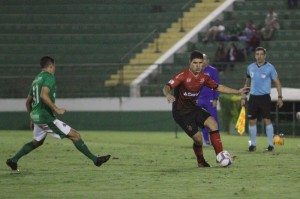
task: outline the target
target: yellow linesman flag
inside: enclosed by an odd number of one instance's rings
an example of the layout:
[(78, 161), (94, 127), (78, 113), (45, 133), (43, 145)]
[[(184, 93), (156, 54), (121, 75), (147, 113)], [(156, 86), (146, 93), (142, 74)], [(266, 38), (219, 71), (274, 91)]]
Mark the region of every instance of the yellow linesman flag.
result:
[(237, 132), (241, 135), (243, 135), (243, 134), (245, 131), (246, 120), (246, 116), (245, 113), (246, 115), (245, 107), (243, 106), (240, 112), (235, 128)]

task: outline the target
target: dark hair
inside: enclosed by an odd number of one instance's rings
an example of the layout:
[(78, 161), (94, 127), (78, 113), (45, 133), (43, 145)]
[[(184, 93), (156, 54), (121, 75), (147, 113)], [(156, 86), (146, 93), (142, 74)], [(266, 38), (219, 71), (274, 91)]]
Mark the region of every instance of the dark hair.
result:
[(49, 56), (45, 56), (41, 58), (40, 63), (41, 68), (44, 68), (51, 64), (54, 64), (55, 62), (53, 58)]
[(203, 53), (202, 53), (199, 51), (196, 50), (194, 51), (190, 54), (190, 61), (191, 61), (196, 58), (203, 59), (204, 57), (203, 58)]
[(258, 47), (255, 49), (255, 53), (257, 51), (263, 51), (265, 55), (266, 53), (266, 49), (262, 47)]

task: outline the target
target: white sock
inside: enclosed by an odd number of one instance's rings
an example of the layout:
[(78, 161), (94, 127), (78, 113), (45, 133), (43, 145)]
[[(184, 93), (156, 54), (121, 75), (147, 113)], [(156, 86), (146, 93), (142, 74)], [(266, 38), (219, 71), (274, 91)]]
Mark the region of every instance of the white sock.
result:
[(274, 129), (272, 124), (270, 124), (266, 126), (266, 132), (268, 139), (269, 145), (272, 146), (273, 146), (273, 139), (274, 133)]
[(250, 135), (251, 145), (256, 146), (256, 140), (257, 130), (257, 126), (256, 125), (250, 126), (249, 124), (249, 131)]

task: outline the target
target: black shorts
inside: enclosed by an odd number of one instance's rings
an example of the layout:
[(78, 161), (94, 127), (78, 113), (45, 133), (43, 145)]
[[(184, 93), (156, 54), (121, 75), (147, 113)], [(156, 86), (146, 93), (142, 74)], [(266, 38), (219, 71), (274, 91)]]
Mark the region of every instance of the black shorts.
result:
[(204, 127), (204, 123), (209, 116), (211, 116), (210, 113), (203, 108), (199, 107), (196, 107), (195, 109), (188, 113), (184, 114), (178, 111), (173, 111), (173, 117), (176, 123), (185, 131), (188, 136), (193, 137), (198, 131), (198, 127), (202, 128)]
[(257, 119), (260, 114), (264, 119), (270, 119), (271, 117), (271, 98), (269, 94), (265, 94), (267, 95), (258, 95), (260, 96), (254, 95), (250, 95), (249, 101), (248, 104), (248, 118), (252, 120), (253, 119)]

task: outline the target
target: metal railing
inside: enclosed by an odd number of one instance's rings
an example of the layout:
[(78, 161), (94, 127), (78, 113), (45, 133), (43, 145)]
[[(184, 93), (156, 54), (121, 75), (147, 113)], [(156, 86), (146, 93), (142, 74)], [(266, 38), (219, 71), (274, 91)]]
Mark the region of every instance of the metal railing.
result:
[(179, 32), (185, 32), (183, 19), (183, 15), (187, 7), (193, 2), (195, 1), (193, 0), (191, 0), (189, 1), (182, 6), (181, 11), (180, 25), (180, 29)]
[(155, 29), (154, 29), (139, 42), (124, 55), (121, 57), (120, 61), (123, 62), (125, 61), (127, 57), (132, 55), (138, 48), (139, 47), (143, 45), (143, 43), (144, 45), (146, 41), (152, 37), (154, 39), (156, 35), (154, 34), (157, 34), (157, 30)]

